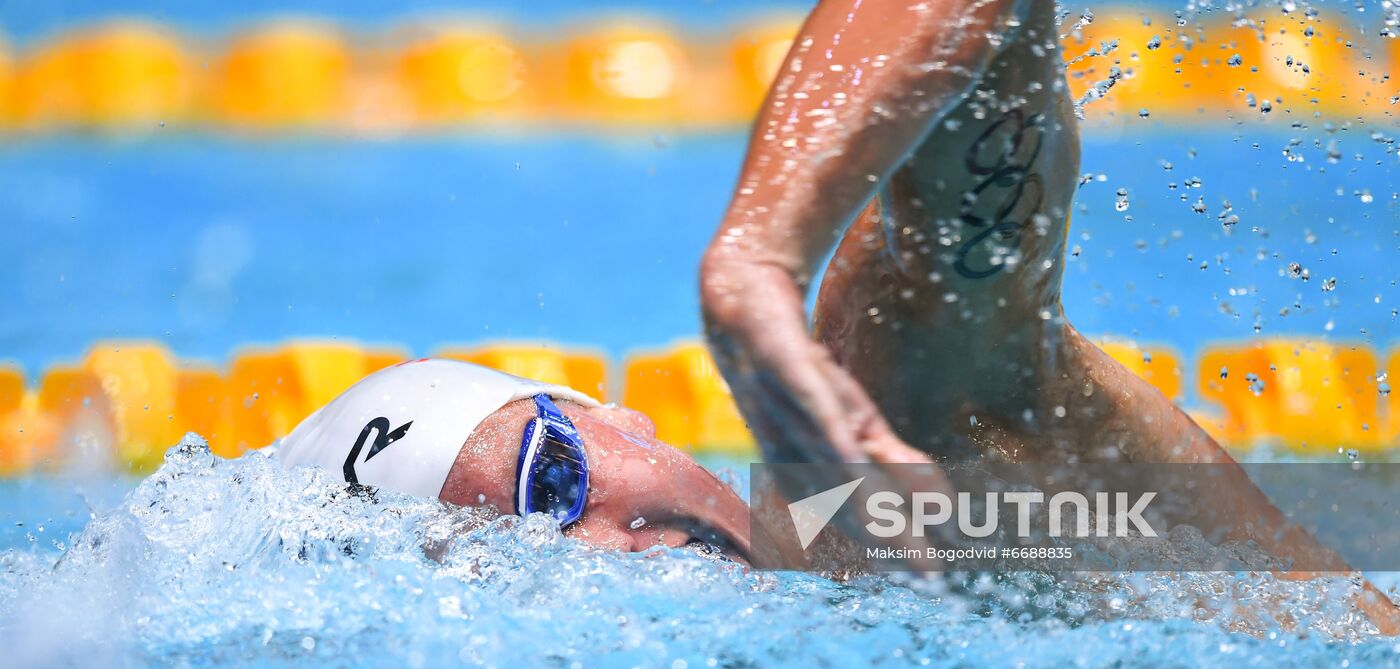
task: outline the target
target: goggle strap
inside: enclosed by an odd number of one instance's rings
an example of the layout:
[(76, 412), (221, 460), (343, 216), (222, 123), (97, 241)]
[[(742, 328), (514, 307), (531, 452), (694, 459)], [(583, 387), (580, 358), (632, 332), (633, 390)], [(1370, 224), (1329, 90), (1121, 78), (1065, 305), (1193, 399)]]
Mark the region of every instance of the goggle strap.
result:
[(547, 422), (550, 427), (571, 438), (578, 439), (578, 431), (547, 394), (542, 393), (534, 396), (540, 418)]
[(547, 431), (542, 417), (535, 417), (527, 428), (530, 438), (526, 449), (522, 455), (520, 469), (517, 476), (517, 497), (516, 502), (517, 514), (526, 516), (530, 511), (528, 503), (532, 478), (533, 465), (538, 456), (540, 446), (543, 442)]

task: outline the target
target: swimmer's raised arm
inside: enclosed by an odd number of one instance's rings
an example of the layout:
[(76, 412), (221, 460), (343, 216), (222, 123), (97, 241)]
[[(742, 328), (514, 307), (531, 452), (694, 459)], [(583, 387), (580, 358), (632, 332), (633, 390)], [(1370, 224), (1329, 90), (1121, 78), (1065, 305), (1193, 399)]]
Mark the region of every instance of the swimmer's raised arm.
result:
[(880, 181), (897, 168), (919, 144), (933, 125), (978, 79), (1012, 26), (1017, 2), (1001, 0), (823, 0), (811, 14), (790, 51), (756, 123), (737, 190), (702, 265), (702, 301), (710, 344), (735, 396), (770, 460), (906, 461), (923, 457), (896, 438), (864, 391), (809, 334), (803, 301), (818, 262), (832, 249), (842, 231), (872, 197)]

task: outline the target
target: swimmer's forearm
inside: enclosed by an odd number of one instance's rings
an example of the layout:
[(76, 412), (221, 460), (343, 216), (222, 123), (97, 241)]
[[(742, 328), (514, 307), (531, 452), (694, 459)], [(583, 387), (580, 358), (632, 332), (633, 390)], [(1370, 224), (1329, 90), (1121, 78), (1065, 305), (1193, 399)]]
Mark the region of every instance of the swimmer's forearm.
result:
[(843, 228), (872, 197), (879, 182), (903, 162), (944, 112), (955, 104), (997, 53), (990, 34), (1000, 34), (1014, 3), (1006, 0), (823, 0), (807, 20), (775, 82), (753, 131), (748, 154), (730, 209), (706, 257), (707, 266), (734, 261), (780, 266), (803, 288), (815, 266), (833, 246)]
[(996, 54), (997, 19), (1012, 8), (1011, 0), (823, 0), (805, 24), (757, 120), (736, 193), (701, 266), (701, 299), (708, 343), (740, 407), (768, 457), (782, 461), (920, 461), (928, 458), (899, 440), (865, 390), (824, 346), (810, 338), (803, 300), (816, 265), (882, 180), (913, 152), (939, 117), (956, 104)]

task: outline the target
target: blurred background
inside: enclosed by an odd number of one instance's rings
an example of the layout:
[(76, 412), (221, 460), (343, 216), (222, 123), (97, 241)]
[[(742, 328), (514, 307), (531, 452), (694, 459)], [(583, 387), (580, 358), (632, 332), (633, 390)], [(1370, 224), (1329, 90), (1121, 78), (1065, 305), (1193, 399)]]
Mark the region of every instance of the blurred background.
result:
[[(369, 371), (413, 356), (450, 355), (577, 386), (653, 414), (664, 440), (747, 458), (754, 449), (699, 341), (697, 262), (725, 206), (745, 147), (747, 126), (810, 3), (772, 0), (678, 0), (666, 2), (288, 0), (284, 1), (0, 0), (0, 381), (0, 473), (17, 476), (83, 465), (150, 470), (187, 429), (200, 432), (224, 456), (263, 446)], [(1085, 115), (1081, 186), (1073, 213), (1064, 298), (1069, 320), (1194, 413), (1206, 428), (1242, 452), (1262, 445), (1315, 457), (1383, 457), (1400, 432), (1386, 373), (1400, 368), (1395, 350), (1400, 223), (1396, 191), (1396, 9), (1378, 2), (1223, 5), (1120, 1), (1064, 5), (1063, 41), (1069, 79)]]

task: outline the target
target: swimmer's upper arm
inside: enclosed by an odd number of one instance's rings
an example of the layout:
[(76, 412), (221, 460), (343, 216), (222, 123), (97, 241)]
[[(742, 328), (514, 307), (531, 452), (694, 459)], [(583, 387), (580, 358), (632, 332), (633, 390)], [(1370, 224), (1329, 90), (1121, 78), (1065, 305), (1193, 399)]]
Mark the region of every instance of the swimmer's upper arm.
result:
[(905, 160), (941, 116), (954, 106), (980, 77), (1027, 4), (1043, 0), (823, 0), (808, 18), (781, 68), (753, 130), (748, 155), (731, 206), (705, 258), (704, 277), (707, 282), (731, 262), (779, 266), (804, 289), (815, 266), (839, 238), (842, 230), (871, 198), (878, 184)]
[(928, 461), (899, 439), (860, 384), (809, 333), (802, 299), (814, 268), (883, 179), (914, 151), (940, 116), (953, 108), (999, 52), (1019, 3), (1012, 0), (823, 0), (810, 16), (777, 77), (756, 124), (736, 193), (701, 266), (701, 299), (708, 343), (745, 417), (768, 457), (782, 461)]

